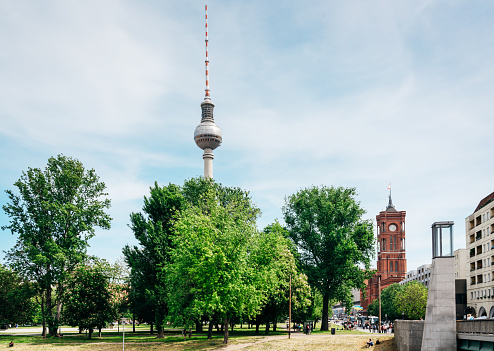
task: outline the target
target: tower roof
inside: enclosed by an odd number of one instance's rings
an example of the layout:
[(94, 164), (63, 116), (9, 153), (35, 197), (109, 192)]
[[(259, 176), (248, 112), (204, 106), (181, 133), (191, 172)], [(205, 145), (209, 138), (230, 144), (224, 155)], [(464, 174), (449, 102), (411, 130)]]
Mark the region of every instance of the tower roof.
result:
[(386, 208), (386, 212), (397, 212), (397, 211), (394, 206), (392, 202), (391, 193), (389, 196), (389, 200), (388, 204)]

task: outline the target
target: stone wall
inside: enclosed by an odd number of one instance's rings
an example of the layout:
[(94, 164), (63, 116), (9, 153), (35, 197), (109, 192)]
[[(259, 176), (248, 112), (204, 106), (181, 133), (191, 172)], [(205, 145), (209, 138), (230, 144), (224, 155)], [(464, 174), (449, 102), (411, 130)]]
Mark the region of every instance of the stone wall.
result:
[(424, 326), (425, 321), (421, 320), (396, 320), (394, 326), (394, 334), (396, 343), (399, 351), (420, 351), (421, 349)]

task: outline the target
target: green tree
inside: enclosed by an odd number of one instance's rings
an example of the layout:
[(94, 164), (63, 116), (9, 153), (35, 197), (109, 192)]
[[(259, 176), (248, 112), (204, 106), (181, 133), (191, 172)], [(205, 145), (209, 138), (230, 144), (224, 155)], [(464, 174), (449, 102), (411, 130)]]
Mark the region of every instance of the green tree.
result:
[(130, 226), (140, 246), (126, 246), (123, 250), (125, 260), (131, 269), (130, 278), (130, 300), (131, 308), (135, 313), (139, 320), (150, 323), (152, 332), (152, 322), (156, 324), (159, 339), (164, 337), (163, 331), (164, 319), (168, 312), (167, 307), (166, 290), (159, 280), (158, 275), (162, 267), (169, 263), (169, 257), (172, 246), (174, 219), (185, 204), (181, 188), (173, 184), (161, 187), (156, 183), (150, 189), (150, 197), (144, 197), (144, 205), (141, 213), (134, 213), (130, 214), (131, 222)]
[(331, 187), (320, 186), (303, 189), (287, 198), (283, 210), (285, 221), (291, 238), (300, 252), (300, 263), (303, 270), (306, 274), (311, 287), (318, 290), (323, 297), (323, 313), (321, 330), (328, 330), (329, 300), (343, 301), (349, 307), (351, 303), (351, 288), (364, 288), (364, 280), (369, 278), (374, 273), (370, 269), (370, 261), (374, 254), (374, 239), (371, 221), (361, 220), (365, 211), (355, 199), (356, 193), (355, 188)]
[(34, 284), (26, 281), (13, 271), (10, 270), (0, 264), (0, 324), (16, 324), (31, 323), (34, 321), (37, 311), (35, 301), (33, 297), (35, 292)]
[[(174, 249), (174, 224), (177, 218), (184, 209), (192, 207), (200, 208), (206, 214), (208, 210), (202, 199), (208, 191), (213, 191), (220, 206), (233, 205), (238, 208), (246, 215), (245, 219), (250, 223), (255, 221), (259, 213), (258, 209), (252, 206), (249, 194), (239, 188), (225, 187), (210, 179), (194, 178), (184, 182), (182, 187), (172, 184), (162, 187), (156, 183), (150, 189), (150, 196), (144, 198), (144, 205), (141, 213), (132, 213), (130, 226), (140, 246), (126, 246), (123, 251), (126, 263), (131, 267), (130, 280), (130, 298), (131, 308), (139, 319), (150, 323), (155, 322), (158, 329), (158, 337), (163, 337), (163, 327), (165, 320), (165, 316), (169, 314), (167, 279), (168, 272), (167, 268), (171, 261), (170, 256)], [(196, 322), (197, 330), (201, 326), (199, 318)]]
[(110, 277), (109, 273), (111, 269), (109, 265), (102, 262), (100, 262), (91, 266), (87, 265), (81, 265), (77, 267), (73, 273), (68, 279), (68, 287), (64, 293), (64, 303), (63, 318), (65, 322), (71, 326), (88, 330), (88, 337), (90, 340), (94, 329), (99, 329), (99, 336), (101, 336), (101, 329), (103, 328), (116, 317), (116, 309), (113, 303), (116, 296), (112, 293), (113, 291), (110, 285)]
[(378, 316), (379, 314), (379, 304), (378, 299), (375, 299), (369, 304), (368, 309), (368, 315), (371, 316)]
[(100, 181), (94, 170), (86, 170), (80, 161), (60, 155), (55, 158), (51, 156), (45, 169), (29, 168), (14, 185), (18, 188), (19, 195), (7, 189), (9, 201), (3, 208), (10, 219), (9, 225), (3, 226), (2, 229), (10, 229), (12, 233), (19, 235), (15, 247), (7, 253), (7, 260), (13, 268), (29, 281), (35, 281), (41, 304), (43, 325), (43, 335), (47, 335), (45, 325), (48, 325), (50, 335), (56, 335), (61, 311), (61, 300), (65, 287), (65, 281), (74, 268), (85, 259), (89, 239), (94, 236), (96, 226), (109, 230), (111, 218), (104, 211), (110, 207), (110, 200), (106, 198), (105, 184)]
[(266, 299), (265, 281), (264, 272), (256, 270), (250, 261), (250, 254), (254, 248), (257, 232), (250, 208), (244, 206), (244, 202), (237, 199), (223, 203), (214, 188), (210, 188), (202, 197), (198, 206), (190, 206), (183, 211), (175, 224), (174, 250), (172, 252), (172, 264), (164, 268), (169, 289), (170, 317), (175, 325), (187, 325), (204, 315), (208, 316), (219, 315), (224, 322), (224, 344), (228, 343), (229, 333), (229, 323), (232, 317), (241, 315), (254, 316)]
[(263, 232), (259, 233), (257, 242), (255, 248), (251, 254), (251, 260), (256, 270), (264, 272), (262, 276), (266, 279), (267, 297), (267, 301), (260, 312), (255, 321), (257, 334), (259, 331), (259, 326), (262, 322), (266, 327), (265, 333), (267, 334), (272, 323), (274, 332), (276, 328), (277, 321), (288, 319), (290, 280), (291, 277), (292, 295), (292, 315), (293, 319), (302, 318), (308, 315), (309, 308), (311, 304), (311, 290), (308, 284), (306, 275), (300, 272), (297, 266), (295, 258), (293, 254), (296, 250), (293, 244), (288, 237), (288, 233), (277, 221), (265, 228)]
[(397, 292), (394, 302), (398, 315), (404, 314), (405, 318), (413, 320), (417, 320), (425, 317), (427, 303), (428, 291), (426, 287), (420, 283), (416, 281), (412, 281), (404, 285), (402, 289)]

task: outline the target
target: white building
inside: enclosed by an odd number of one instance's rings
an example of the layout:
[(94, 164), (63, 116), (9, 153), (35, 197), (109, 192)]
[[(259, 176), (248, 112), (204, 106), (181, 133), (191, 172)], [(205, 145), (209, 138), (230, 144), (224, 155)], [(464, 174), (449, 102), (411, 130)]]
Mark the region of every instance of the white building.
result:
[(407, 277), (398, 284), (403, 285), (409, 282), (413, 281), (417, 281), (424, 285), (424, 286), (428, 287), (430, 283), (431, 271), (431, 264), (426, 264), (417, 268), (416, 270), (408, 271), (406, 275), (406, 276)]
[(467, 263), (467, 254), (468, 250), (466, 249), (458, 249), (454, 251), (455, 263), (455, 279), (467, 279), (468, 264)]
[(466, 235), (466, 247), (468, 251), (467, 259), (469, 268), (467, 274), (467, 306), (473, 308), (478, 317), (483, 316), (494, 317), (494, 287), (492, 265), (494, 262), (494, 251), (490, 251), (494, 248), (494, 192), (489, 195), (480, 201), (477, 207), (472, 214), (465, 219)]

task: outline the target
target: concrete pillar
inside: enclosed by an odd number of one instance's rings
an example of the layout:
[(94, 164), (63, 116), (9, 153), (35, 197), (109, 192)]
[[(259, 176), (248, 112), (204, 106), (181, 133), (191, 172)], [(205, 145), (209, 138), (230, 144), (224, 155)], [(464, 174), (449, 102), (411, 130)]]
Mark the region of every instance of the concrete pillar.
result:
[(204, 162), (204, 178), (213, 178), (213, 161), (214, 157), (213, 150), (210, 148), (204, 148), (204, 152), (203, 156)]
[(429, 286), (426, 314), (421, 351), (449, 351), (457, 349), (456, 334), (455, 293), (454, 260), (454, 256), (449, 257), (437, 257), (432, 260), (431, 275)]

